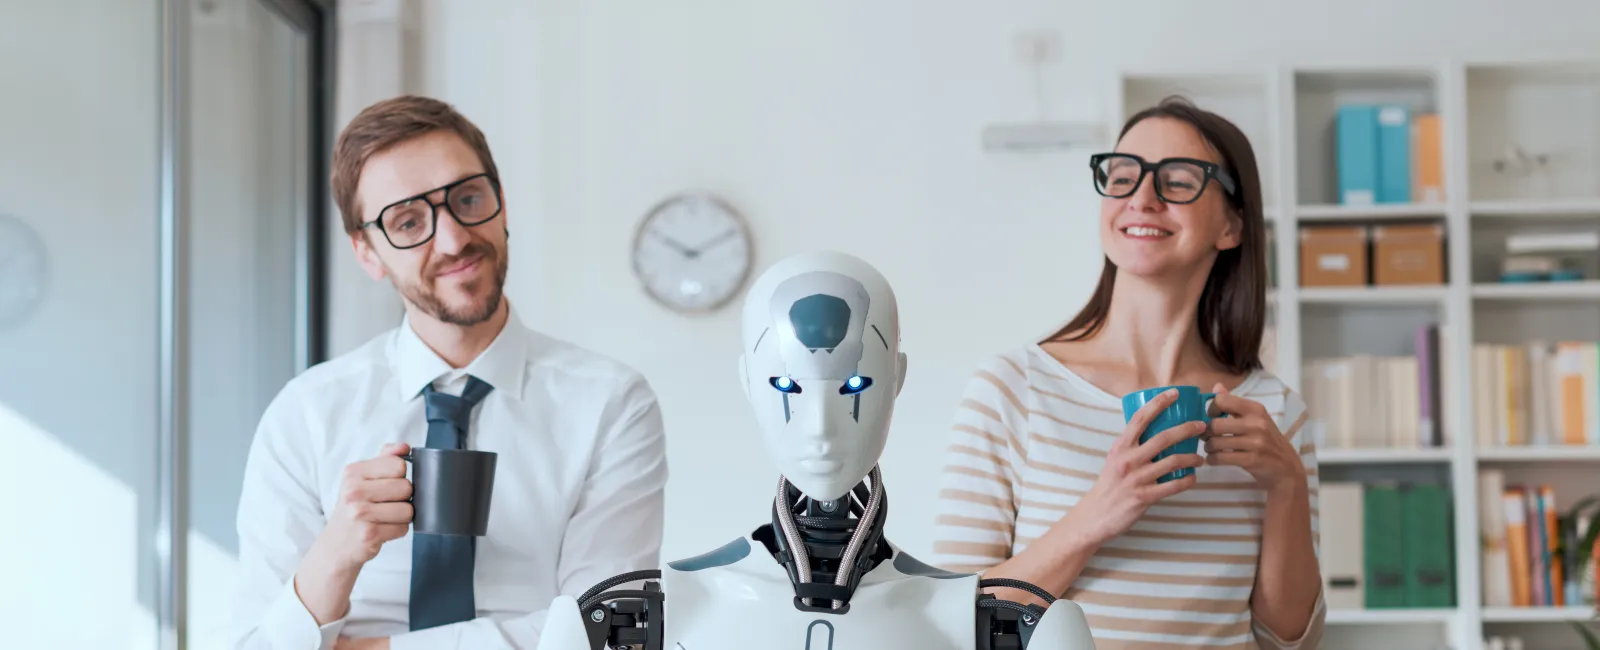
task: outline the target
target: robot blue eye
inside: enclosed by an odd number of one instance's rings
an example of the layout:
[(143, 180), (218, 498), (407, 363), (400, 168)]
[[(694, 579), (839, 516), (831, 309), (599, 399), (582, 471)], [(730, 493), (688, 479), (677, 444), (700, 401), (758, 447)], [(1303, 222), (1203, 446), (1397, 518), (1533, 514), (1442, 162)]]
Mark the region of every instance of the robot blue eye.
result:
[(849, 395), (858, 394), (864, 391), (872, 385), (872, 378), (855, 375), (846, 380), (839, 390), (840, 395)]
[(785, 376), (778, 376), (769, 378), (769, 383), (777, 390), (781, 392), (795, 394), (801, 393), (801, 387), (793, 380), (789, 377)]

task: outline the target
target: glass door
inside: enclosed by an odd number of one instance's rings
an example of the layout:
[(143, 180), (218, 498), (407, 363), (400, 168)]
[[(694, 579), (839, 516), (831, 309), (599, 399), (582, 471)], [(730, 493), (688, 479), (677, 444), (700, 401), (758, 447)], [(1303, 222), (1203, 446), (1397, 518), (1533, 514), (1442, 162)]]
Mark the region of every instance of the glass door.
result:
[(321, 358), (321, 260), (327, 210), (325, 160), (329, 154), (323, 119), (327, 112), (323, 30), (326, 18), (317, 3), (277, 0), (190, 2), (187, 55), (186, 205), (183, 342), (184, 486), (187, 520), (183, 572), (187, 648), (226, 648), (234, 621), (233, 600), (237, 571), (237, 508), (243, 470), (257, 425), (267, 405), (293, 376)]
[(326, 187), (331, 112), (332, 0), (20, 0), (0, 2), (0, 25), (21, 25), (0, 41), (0, 85), (26, 91), (26, 101), (0, 102), (0, 450), (0, 559), (0, 648), (98, 648), (144, 650), (227, 647), (237, 548), (235, 521), (242, 470), (260, 413), (289, 378), (324, 357), (324, 245), (330, 208)]

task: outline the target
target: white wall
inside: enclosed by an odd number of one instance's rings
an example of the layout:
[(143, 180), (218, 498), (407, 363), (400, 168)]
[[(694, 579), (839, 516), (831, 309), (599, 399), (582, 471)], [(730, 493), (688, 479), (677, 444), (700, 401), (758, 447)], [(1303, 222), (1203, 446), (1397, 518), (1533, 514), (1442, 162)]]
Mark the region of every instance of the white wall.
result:
[(946, 429), (968, 374), (983, 356), (1025, 342), (1069, 317), (1091, 290), (1100, 259), (1092, 225), (1098, 205), (1083, 169), (1085, 152), (1030, 159), (985, 155), (976, 144), (985, 123), (1033, 116), (1028, 71), (1013, 59), (1012, 35), (1019, 30), (1056, 29), (1062, 42), (1062, 63), (1046, 73), (1055, 118), (1106, 120), (1105, 76), (1116, 66), (1237, 65), (1277, 61), (1383, 61), (1394, 57), (1600, 55), (1600, 4), (1588, 1), (1362, 0), (1347, 2), (1218, 1), (1117, 5), (1054, 2), (940, 3), (889, 0), (803, 3), (554, 1), (493, 8), (425, 0), (422, 90), (454, 102), (486, 130), (504, 171), (515, 251), (509, 293), (531, 324), (632, 363), (651, 378), (665, 405), (670, 441), (668, 558), (696, 553), (764, 522), (775, 472), (762, 454), (734, 376), (737, 308), (705, 319), (670, 315), (646, 298), (628, 272), (628, 244), (638, 216), (663, 195), (693, 186), (721, 192), (747, 213), (755, 233), (758, 271), (786, 254), (834, 247), (863, 256), (882, 269), (898, 290), (911, 369), (883, 465), (891, 499), (890, 538), (915, 554), (929, 554), (932, 506)]

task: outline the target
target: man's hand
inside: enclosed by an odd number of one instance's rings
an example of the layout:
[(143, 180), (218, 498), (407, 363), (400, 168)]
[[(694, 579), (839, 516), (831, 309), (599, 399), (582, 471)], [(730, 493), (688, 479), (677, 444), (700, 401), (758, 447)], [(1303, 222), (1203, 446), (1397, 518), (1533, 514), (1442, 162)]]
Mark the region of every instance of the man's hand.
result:
[(409, 501), (412, 491), (412, 484), (405, 479), (406, 464), (402, 457), (409, 452), (409, 446), (403, 443), (384, 444), (379, 456), (347, 465), (344, 470), (339, 499), (326, 527), (312, 548), (324, 547), (334, 561), (346, 568), (358, 568), (375, 557), (385, 542), (404, 536), (412, 519), (414, 509)]
[(389, 650), (391, 646), (388, 637), (360, 638), (339, 637), (333, 650)]
[(410, 482), (405, 479), (406, 464), (402, 457), (409, 452), (409, 446), (402, 443), (385, 444), (379, 456), (345, 466), (339, 498), (326, 526), (308, 551), (295, 576), (296, 593), (319, 625), (325, 625), (344, 616), (355, 580), (364, 564), (376, 556), (385, 542), (405, 536), (413, 516)]

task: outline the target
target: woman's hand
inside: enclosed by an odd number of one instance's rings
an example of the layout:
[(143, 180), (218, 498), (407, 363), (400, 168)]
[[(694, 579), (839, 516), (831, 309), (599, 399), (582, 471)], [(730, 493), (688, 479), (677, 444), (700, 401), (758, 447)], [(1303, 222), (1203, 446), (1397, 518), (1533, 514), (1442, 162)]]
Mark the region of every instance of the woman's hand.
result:
[(1304, 485), (1307, 479), (1304, 466), (1298, 451), (1287, 437), (1283, 435), (1263, 405), (1255, 401), (1232, 395), (1220, 383), (1215, 386), (1215, 408), (1228, 416), (1212, 419), (1205, 441), (1206, 464), (1216, 466), (1238, 466), (1250, 473), (1259, 486), (1270, 491), (1289, 485)]
[(1139, 438), (1151, 420), (1175, 401), (1178, 391), (1169, 390), (1154, 398), (1137, 411), (1110, 449), (1103, 468), (1093, 487), (1062, 520), (1069, 529), (1086, 536), (1085, 541), (1095, 548), (1127, 530), (1157, 501), (1190, 488), (1196, 481), (1194, 474), (1166, 483), (1157, 483), (1159, 477), (1180, 468), (1200, 467), (1204, 460), (1197, 454), (1176, 454), (1152, 463), (1158, 453), (1178, 442), (1202, 434), (1206, 429), (1205, 422), (1189, 422), (1164, 430), (1141, 445)]

